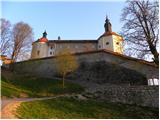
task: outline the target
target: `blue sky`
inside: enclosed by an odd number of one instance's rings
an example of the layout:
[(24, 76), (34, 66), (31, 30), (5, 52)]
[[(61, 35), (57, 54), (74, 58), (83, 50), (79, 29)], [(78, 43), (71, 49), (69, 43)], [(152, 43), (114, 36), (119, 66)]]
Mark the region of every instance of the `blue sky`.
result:
[(85, 39), (97, 39), (100, 35), (104, 33), (104, 23), (106, 14), (107, 14), (112, 24), (112, 30), (115, 32), (120, 32), (122, 25), (120, 19), (123, 7), (124, 7), (125, 3), (125, 1), (102, 1), (98, 2), (98, 0), (96, 1), (86, 1), (88, 2), (80, 1), (76, 2), (72, 1), (59, 1), (61, 2), (55, 1), (38, 1), (30, 2), (32, 1), (25, 2), (27, 1), (21, 2), (15, 1), (9, 2), (9, 0), (7, 1), (3, 1), (1, 5), (2, 5), (2, 17), (8, 20), (13, 24), (18, 23), (16, 22), (22, 21), (28, 23), (33, 29), (34, 34), (34, 38), (35, 40), (41, 37), (44, 30), (46, 30), (48, 34), (48, 39), (53, 40), (53, 39), (57, 39), (58, 36), (61, 36), (61, 39), (78, 39), (76, 40)]

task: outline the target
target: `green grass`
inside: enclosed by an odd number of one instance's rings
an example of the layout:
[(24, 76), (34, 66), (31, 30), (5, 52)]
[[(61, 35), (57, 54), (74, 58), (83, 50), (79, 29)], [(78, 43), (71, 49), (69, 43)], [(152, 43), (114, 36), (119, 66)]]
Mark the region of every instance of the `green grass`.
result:
[(62, 94), (71, 93), (79, 93), (83, 91), (85, 89), (79, 85), (73, 83), (67, 82), (65, 82), (65, 88), (62, 88), (62, 81), (60, 80), (51, 79), (43, 78), (32, 77), (30, 76), (16, 75), (12, 74), (10, 78), (5, 78), (3, 74), (2, 75), (1, 79), (2, 91), (1, 89), (2, 96), (11, 97), (24, 97), (28, 96), (29, 97), (39, 97), (50, 96)]
[(71, 98), (66, 98), (62, 97), (60, 98), (55, 98), (57, 99), (38, 101), (28, 102), (22, 103), (20, 107), (18, 107), (17, 111), (19, 119), (20, 118), (31, 119), (35, 119), (39, 118), (40, 119), (53, 119), (57, 118), (62, 119), (73, 119), (71, 118), (78, 119), (98, 118), (105, 119), (117, 119), (115, 118), (124, 119), (128, 119), (130, 118), (135, 119), (133, 118), (140, 119), (144, 118), (146, 119), (157, 118), (157, 120), (159, 116), (158, 108), (141, 107), (133, 105), (129, 105), (117, 103), (110, 103), (98, 102), (91, 100), (82, 101)]
[(24, 90), (17, 87), (6, 82), (2, 81), (1, 82), (1, 96), (4, 97), (4, 96), (7, 97), (21, 97), (32, 96), (32, 95), (31, 91)]

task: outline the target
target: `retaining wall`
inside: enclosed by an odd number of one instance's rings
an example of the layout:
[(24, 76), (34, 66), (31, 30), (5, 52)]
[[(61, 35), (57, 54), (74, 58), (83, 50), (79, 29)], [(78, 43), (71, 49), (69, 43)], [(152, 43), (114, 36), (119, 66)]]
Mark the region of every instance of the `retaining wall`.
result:
[[(157, 107), (159, 106), (159, 91), (158, 87), (152, 86), (154, 87), (146, 86), (136, 86), (112, 85), (105, 85), (104, 87), (102, 83), (99, 88), (97, 88), (94, 92), (94, 89), (90, 91), (96, 99), (100, 99), (109, 101), (114, 102), (118, 102), (131, 104), (135, 104), (144, 106)], [(133, 59), (128, 58), (126, 57), (120, 56), (103, 51), (99, 51), (97, 52), (83, 53), (75, 54), (77, 60), (79, 64), (83, 63), (84, 62), (89, 62), (89, 63), (93, 62), (104, 61), (108, 63), (116, 64), (132, 70), (135, 70), (143, 74), (148, 78), (146, 79), (155, 78), (159, 79), (159, 71), (158, 67), (156, 67), (147, 63)], [(38, 59), (20, 62), (13, 64), (14, 66), (14, 71), (20, 74), (28, 74), (40, 76), (45, 77), (55, 77), (55, 75), (57, 75), (56, 57), (47, 57), (49, 58)], [(100, 76), (98, 77), (102, 77), (104, 76)], [(102, 90), (97, 90), (100, 89)]]
[(104, 85), (106, 86), (101, 86), (101, 87), (90, 90), (84, 94), (84, 96), (92, 98), (99, 100), (103, 100), (113, 102), (118, 102), (128, 104), (133, 104), (142, 106), (155, 107), (159, 108), (159, 87), (157, 86), (132, 86), (114, 85)]
[[(159, 71), (158, 67), (156, 67), (152, 65), (143, 63), (133, 59), (130, 59), (126, 57), (116, 55), (109, 52), (101, 51), (95, 51), (97, 52), (83, 53), (75, 54), (76, 58), (79, 64), (80, 63), (85, 62), (89, 62), (104, 61), (119, 65), (132, 70), (135, 70), (145, 75), (146, 75), (147, 79), (155, 78), (159, 79)], [(20, 62), (14, 64), (14, 70), (21, 73), (28, 73), (41, 76), (48, 76), (53, 77), (56, 73), (57, 75), (56, 62), (56, 57), (47, 57), (49, 58), (45, 58), (32, 60)]]

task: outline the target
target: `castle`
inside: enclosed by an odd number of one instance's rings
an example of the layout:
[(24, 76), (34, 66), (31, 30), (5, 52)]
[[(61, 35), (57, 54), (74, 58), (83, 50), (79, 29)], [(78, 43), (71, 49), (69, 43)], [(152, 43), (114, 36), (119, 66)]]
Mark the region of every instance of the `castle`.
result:
[(121, 54), (123, 54), (123, 46), (122, 48), (123, 39), (121, 36), (114, 32), (112, 32), (112, 26), (107, 16), (105, 22), (104, 26), (105, 30), (104, 34), (100, 36), (97, 40), (61, 40), (59, 36), (58, 40), (49, 40), (47, 39), (47, 35), (46, 30), (43, 34), (42, 38), (38, 39), (37, 41), (33, 42), (32, 47), (31, 59), (48, 57), (53, 56), (59, 55), (58, 54), (59, 52), (65, 50), (65, 49), (69, 49), (71, 53), (80, 53), (88, 51), (91, 51), (102, 50), (102, 49), (110, 51)]

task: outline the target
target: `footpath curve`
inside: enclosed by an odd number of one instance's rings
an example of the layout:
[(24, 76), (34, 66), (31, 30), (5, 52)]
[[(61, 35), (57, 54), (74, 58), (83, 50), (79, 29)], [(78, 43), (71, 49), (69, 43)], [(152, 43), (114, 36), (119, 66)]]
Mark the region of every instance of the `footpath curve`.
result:
[(7, 99), (3, 100), (2, 98), (1, 103), (1, 119), (18, 119), (16, 114), (16, 110), (20, 105), (22, 102), (26, 102), (38, 100), (44, 100), (51, 99), (64, 96), (70, 96), (68, 95), (59, 95), (57, 96), (48, 97), (36, 98), (21, 98)]

